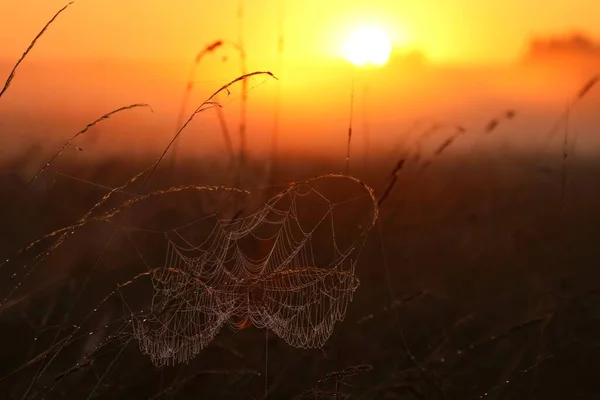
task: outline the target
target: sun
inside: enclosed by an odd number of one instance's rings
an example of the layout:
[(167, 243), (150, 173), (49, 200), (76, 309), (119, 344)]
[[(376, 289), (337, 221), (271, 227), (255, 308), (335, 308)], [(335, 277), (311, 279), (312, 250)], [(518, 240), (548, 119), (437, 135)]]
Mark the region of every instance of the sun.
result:
[(344, 51), (346, 58), (353, 64), (357, 66), (373, 65), (378, 66), (384, 65), (388, 60), (391, 54), (392, 48), (392, 44), (390, 39), (386, 32), (376, 27), (362, 27), (353, 31), (347, 39)]

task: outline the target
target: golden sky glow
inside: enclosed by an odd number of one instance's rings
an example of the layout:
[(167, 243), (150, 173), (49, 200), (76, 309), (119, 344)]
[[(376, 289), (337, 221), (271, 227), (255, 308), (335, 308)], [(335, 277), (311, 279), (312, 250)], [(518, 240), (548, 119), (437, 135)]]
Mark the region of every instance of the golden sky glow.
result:
[[(313, 137), (343, 144), (347, 130), (352, 68), (345, 47), (353, 32), (365, 26), (377, 27), (388, 35), (393, 49), (389, 63), (375, 70), (356, 68), (356, 119), (363, 113), (373, 120), (369, 131), (385, 135), (398, 124), (398, 118), (418, 118), (421, 112), (433, 113), (442, 109), (453, 118), (462, 101), (475, 103), (484, 120), (496, 105), (485, 109), (478, 93), (483, 93), (503, 108), (512, 99), (545, 98), (547, 93), (571, 93), (587, 76), (565, 77), (557, 81), (552, 75), (496, 72), (495, 68), (513, 64), (520, 59), (530, 40), (534, 37), (582, 32), (593, 38), (600, 38), (600, 0), (495, 1), (459, 0), (245, 0), (241, 22), (238, 16), (238, 0), (212, 1), (190, 0), (77, 0), (49, 29), (26, 60), (0, 110), (12, 116), (29, 115), (23, 111), (36, 98), (36, 110), (55, 117), (57, 104), (78, 118), (76, 124), (84, 124), (107, 110), (139, 101), (151, 103), (156, 112), (152, 118), (162, 118), (170, 134), (193, 61), (199, 51), (219, 39), (227, 45), (203, 59), (189, 103), (194, 104), (216, 88), (240, 74), (240, 59), (231, 44), (237, 42), (240, 28), (246, 52), (248, 71), (267, 70), (280, 77), (279, 81), (252, 82), (250, 98), (251, 130), (267, 142), (272, 127), (277, 87), (282, 90), (280, 129), (288, 134), (285, 139), (308, 144)], [(40, 29), (56, 11), (66, 4), (66, 0), (0, 0), (0, 80), (4, 77)], [(436, 71), (398, 72), (402, 67), (393, 57), (412, 50), (422, 51)], [(236, 106), (225, 109), (233, 127), (238, 113)], [(480, 70), (467, 72), (442, 69), (473, 67), (474, 63)], [(226, 99), (231, 104), (239, 104), (240, 92)], [(207, 119), (210, 129), (219, 129), (215, 120)], [(305, 124), (314, 123), (309, 130)]]
[[(272, 58), (276, 50), (278, 26), (282, 21), (287, 57), (299, 59), (325, 57), (341, 52), (344, 40), (359, 25), (379, 25), (390, 34), (395, 44), (406, 42), (424, 49), (431, 59), (445, 61), (511, 60), (518, 56), (529, 36), (580, 29), (593, 35), (600, 35), (597, 17), (600, 13), (600, 2), (593, 0), (546, 0), (542, 3), (535, 1), (507, 0), (496, 2), (473, 0), (302, 0), (245, 0), (244, 29), (249, 55), (256, 55), (260, 48), (263, 59)], [(191, 0), (80, 0), (73, 5), (36, 51), (39, 57), (185, 58), (195, 53), (201, 45), (216, 38), (237, 39), (237, 0), (214, 2)], [(0, 26), (0, 57), (14, 57), (54, 11), (65, 4), (65, 0), (3, 0), (0, 4), (0, 14), (3, 20)]]

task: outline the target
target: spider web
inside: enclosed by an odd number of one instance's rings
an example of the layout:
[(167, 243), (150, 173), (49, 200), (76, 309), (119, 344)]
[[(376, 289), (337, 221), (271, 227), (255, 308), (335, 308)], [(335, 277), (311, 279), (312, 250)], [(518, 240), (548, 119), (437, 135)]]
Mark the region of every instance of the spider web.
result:
[[(335, 323), (343, 320), (352, 297), (359, 284), (355, 271), (360, 245), (377, 218), (377, 208), (371, 189), (361, 184), (366, 192), (353, 199), (336, 202), (327, 198), (317, 187), (324, 183), (335, 186), (335, 180), (346, 180), (356, 184), (361, 183), (353, 178), (338, 175), (330, 175), (292, 185), (272, 198), (251, 214), (232, 221), (217, 219), (211, 231), (203, 239), (192, 238), (200, 225), (207, 226), (206, 220), (186, 225), (184, 229), (174, 229), (164, 233), (166, 252), (164, 265), (149, 272), (153, 287), (152, 305), (142, 314), (132, 314), (133, 333), (141, 349), (157, 365), (171, 365), (189, 361), (210, 343), (225, 324), (236, 330), (250, 323), (256, 327), (269, 329), (291, 346), (302, 348), (321, 348), (333, 332)], [(341, 220), (345, 220), (344, 234), (335, 235)], [(357, 214), (355, 201), (363, 204), (363, 215)]]
[[(34, 342), (42, 350), (29, 356), (17, 368), (6, 371), (0, 381), (8, 384), (23, 374), (33, 373), (29, 385), (18, 390), (42, 390), (48, 394), (66, 383), (68, 378), (91, 365), (107, 362), (105, 375), (132, 341), (157, 366), (187, 363), (211, 343), (224, 326), (237, 330), (251, 325), (271, 331), (291, 346), (302, 348), (321, 347), (331, 337), (336, 323), (342, 321), (359, 282), (355, 270), (364, 240), (378, 218), (378, 208), (371, 188), (350, 176), (331, 174), (291, 184), (247, 214), (231, 217), (226, 205), (236, 196), (243, 196), (254, 203), (276, 186), (265, 189), (259, 196), (222, 187), (189, 185), (171, 187), (131, 197), (123, 202), (112, 197), (120, 188), (113, 189), (74, 224), (54, 231), (31, 243), (9, 260), (20, 272), (0, 309), (2, 313), (17, 313), (26, 306), (35, 310), (37, 302), (23, 285), (27, 279), (38, 279), (41, 273), (50, 274), (65, 268), (64, 257), (90, 239), (102, 246), (89, 255), (92, 266), (81, 271), (83, 280), (81, 288), (63, 289), (73, 301), (64, 315), (51, 316), (55, 328), (39, 331)], [(202, 194), (216, 200), (212, 211), (197, 201)], [(62, 287), (54, 285), (48, 289), (48, 297)], [(91, 293), (87, 284), (92, 282), (97, 294)], [(107, 356), (116, 351), (117, 355), (112, 360)], [(40, 293), (39, 302), (47, 297)]]

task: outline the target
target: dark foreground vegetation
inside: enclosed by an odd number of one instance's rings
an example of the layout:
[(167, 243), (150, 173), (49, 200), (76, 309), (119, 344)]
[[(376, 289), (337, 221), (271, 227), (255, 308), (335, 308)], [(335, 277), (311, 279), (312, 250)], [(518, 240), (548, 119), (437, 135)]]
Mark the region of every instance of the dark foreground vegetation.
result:
[[(31, 255), (20, 256), (2, 267), (0, 284), (3, 296), (19, 282), (24, 282), (0, 309), (2, 336), (0, 368), (1, 398), (91, 398), (114, 399), (153, 398), (248, 398), (465, 399), (593, 399), (600, 395), (600, 273), (600, 193), (598, 165), (572, 159), (565, 183), (560, 160), (519, 157), (442, 158), (425, 169), (405, 165), (389, 197), (381, 204), (380, 219), (368, 236), (355, 270), (361, 282), (345, 318), (323, 349), (295, 349), (273, 334), (253, 327), (234, 332), (225, 327), (191, 363), (156, 369), (131, 336), (131, 328), (124, 322), (130, 307), (148, 305), (151, 299), (150, 287), (142, 285), (112, 297), (87, 319), (104, 297), (144, 269), (144, 262), (160, 264), (164, 260), (142, 260), (123, 232), (106, 247), (114, 227), (105, 223), (87, 226), (29, 274), (21, 266), (31, 262)], [(101, 166), (61, 165), (30, 186), (15, 171), (17, 164), (4, 166), (0, 212), (2, 226), (0, 253), (12, 256), (16, 250), (48, 232), (76, 221), (103, 195), (141, 170), (147, 162), (135, 165), (119, 160), (109, 160)], [(163, 199), (143, 209), (135, 221), (138, 225), (157, 226), (214, 213), (228, 199), (217, 193), (202, 193)], [(272, 186), (248, 188), (259, 203), (291, 182), (342, 169), (339, 162), (322, 159), (293, 161), (292, 156), (279, 160)], [(228, 184), (229, 178), (214, 172), (224, 165), (217, 160), (181, 165), (178, 171), (160, 167), (152, 181), (152, 188), (191, 183)], [(396, 160), (373, 159), (366, 166), (356, 166), (355, 173), (380, 195), (388, 184)], [(46, 369), (42, 369), (59, 344), (62, 349)], [(160, 242), (146, 241), (141, 244), (150, 248)], [(259, 171), (261, 161), (249, 161)]]

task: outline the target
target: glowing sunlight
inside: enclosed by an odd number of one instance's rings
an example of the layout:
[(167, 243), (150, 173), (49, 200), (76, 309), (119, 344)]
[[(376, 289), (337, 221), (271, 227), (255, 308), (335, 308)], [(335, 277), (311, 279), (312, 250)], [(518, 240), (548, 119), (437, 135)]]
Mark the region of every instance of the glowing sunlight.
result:
[(388, 61), (392, 50), (392, 45), (389, 36), (381, 29), (374, 27), (361, 27), (351, 33), (347, 40), (344, 50), (347, 59), (353, 64), (359, 66), (371, 65), (382, 66)]

